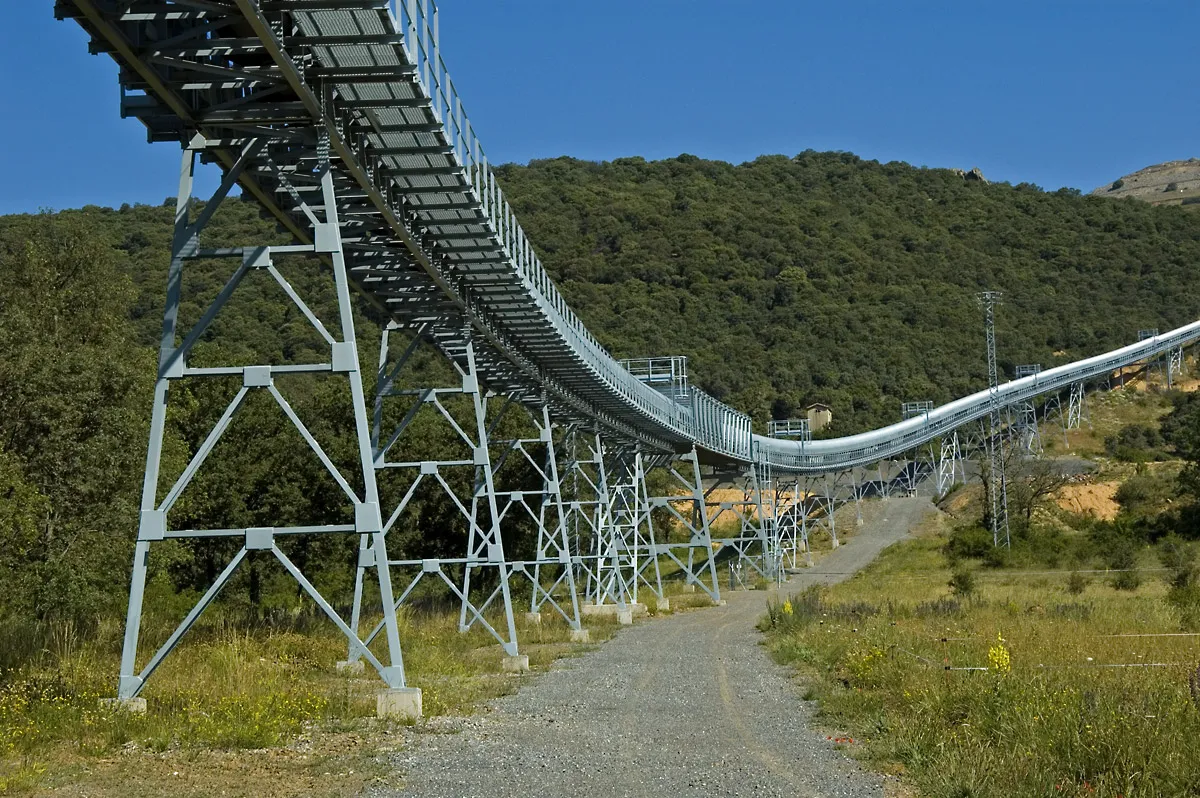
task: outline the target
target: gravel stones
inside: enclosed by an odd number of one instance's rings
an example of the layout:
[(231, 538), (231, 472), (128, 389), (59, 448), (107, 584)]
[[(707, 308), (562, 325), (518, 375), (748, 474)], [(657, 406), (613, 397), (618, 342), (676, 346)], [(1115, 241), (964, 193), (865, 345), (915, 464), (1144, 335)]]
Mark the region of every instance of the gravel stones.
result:
[[(722, 796), (823, 796), (852, 798), (883, 795), (883, 777), (867, 771), (813, 726), (813, 704), (804, 701), (786, 669), (769, 660), (754, 625), (764, 611), (764, 592), (724, 592), (728, 605), (640, 622), (580, 658), (560, 660), (552, 671), (538, 676), (514, 695), (494, 701), (479, 715), (463, 719), (433, 719), (427, 729), (416, 728), (393, 760), (407, 787), (378, 795), (432, 798), (582, 798), (589, 795), (682, 798)], [(823, 559), (813, 570), (794, 576), (784, 590), (797, 592), (812, 583), (838, 581), (867, 563), (933, 508), (926, 499), (895, 499), (868, 507), (859, 535)]]

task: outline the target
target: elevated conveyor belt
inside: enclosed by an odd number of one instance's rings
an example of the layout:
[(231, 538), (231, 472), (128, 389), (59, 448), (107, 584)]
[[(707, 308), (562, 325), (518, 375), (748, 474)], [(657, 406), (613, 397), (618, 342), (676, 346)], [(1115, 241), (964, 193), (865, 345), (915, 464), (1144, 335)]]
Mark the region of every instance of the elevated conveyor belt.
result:
[[(240, 186), (301, 241), (310, 238), (296, 186), (306, 180), (299, 151), (329, 145), (336, 165), (337, 209), (349, 272), (359, 290), (401, 328), (423, 331), (453, 361), (471, 344), (487, 387), (529, 403), (547, 402), (556, 422), (581, 422), (653, 452), (699, 450), (703, 460), (733, 465), (762, 460), (783, 472), (828, 472), (892, 457), (986, 414), (991, 394), (983, 391), (896, 425), (847, 438), (799, 443), (752, 435), (750, 418), (694, 388), (679, 402), (637, 379), (604, 350), (559, 294), (503, 195), (440, 54), (436, 7), (411, 0), (142, 0), (57, 0), (56, 14), (75, 19), (92, 37), (92, 51), (108, 53), (120, 66), (123, 114), (141, 119), (152, 141), (189, 142), (225, 170), (238, 169)], [(1001, 403), (1020, 402), (1200, 339), (1200, 323), (1143, 342), (1000, 386)]]
[[(896, 456), (985, 416), (989, 412), (992, 392), (984, 390), (933, 409), (927, 413), (883, 428), (843, 438), (798, 442), (753, 435), (753, 444), (758, 457), (783, 471), (822, 473), (863, 465)], [(1174, 330), (1113, 351), (1054, 368), (1000, 385), (997, 389), (1000, 406), (1006, 406), (1028, 401), (1038, 396), (1059, 391), (1073, 384), (1104, 377), (1119, 368), (1148, 360), (1169, 351), (1191, 344), (1200, 338), (1200, 322), (1194, 322)]]

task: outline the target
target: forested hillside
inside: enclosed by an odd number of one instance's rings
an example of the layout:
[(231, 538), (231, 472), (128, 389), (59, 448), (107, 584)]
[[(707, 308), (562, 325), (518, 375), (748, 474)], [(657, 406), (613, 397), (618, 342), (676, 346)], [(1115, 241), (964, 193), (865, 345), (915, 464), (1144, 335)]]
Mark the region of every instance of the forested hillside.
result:
[(501, 168), (501, 177), (523, 223), (570, 302), (604, 343), (618, 356), (688, 354), (693, 382), (753, 415), (758, 426), (818, 399), (834, 406), (835, 432), (850, 432), (897, 420), (902, 400), (945, 401), (986, 386), (982, 314), (972, 295), (985, 287), (1006, 292), (997, 325), (999, 360), (1010, 376), (1016, 363), (1056, 364), (1134, 341), (1139, 328), (1175, 326), (1200, 317), (1200, 289), (1192, 278), (1200, 258), (1200, 222), (1185, 211), (1081, 196), (1074, 189), (1046, 193), (1033, 186), (966, 182), (954, 172), (861, 160), (851, 154), (806, 152), (794, 158), (768, 156), (738, 166), (686, 157), (651, 163), (635, 158), (600, 164), (561, 159)]
[[(1184, 210), (1014, 186), (966, 182), (953, 172), (863, 161), (850, 154), (808, 153), (792, 158), (774, 155), (738, 166), (686, 157), (651, 163), (636, 158), (601, 164), (561, 159), (500, 168), (500, 179), (552, 274), (580, 316), (617, 357), (687, 354), (693, 382), (753, 416), (758, 429), (814, 400), (833, 404), (837, 434), (895, 421), (903, 400), (947, 400), (985, 386), (982, 317), (973, 295), (986, 287), (1007, 293), (998, 324), (1000, 360), (1008, 372), (1018, 363), (1066, 361), (1135, 340), (1139, 327), (1169, 327), (1200, 317), (1200, 287), (1191, 276), (1200, 256), (1200, 218)], [(134, 533), (174, 203), (0, 218), (0, 590), (0, 613), (43, 616), (121, 604)], [(172, 515), (172, 526), (264, 526), (347, 518), (329, 478), (269, 400), (252, 399)], [(242, 286), (193, 357), (194, 364), (318, 360), (325, 346), (278, 288), (267, 279)], [(174, 387), (165, 472), (178, 473), (223, 409), (230, 386)], [(288, 398), (337, 462), (353, 461), (345, 393), (330, 382), (294, 380)], [(229, 557), (218, 545), (157, 547), (157, 590), (204, 586)], [(454, 510), (432, 502), (417, 508), (417, 522), (392, 533), (397, 551), (457, 550)], [(252, 203), (230, 201), (216, 215), (213, 245), (249, 243), (277, 236)], [(193, 264), (186, 275), (184, 320), (194, 320), (228, 276), (229, 262)], [(331, 282), (284, 257), (279, 266), (318, 313), (328, 319)], [(353, 562), (354, 540), (296, 541), (290, 555), (301, 565)], [(375, 362), (378, 328), (363, 316), (360, 339), (364, 363)], [(252, 565), (234, 594), (255, 598), (270, 592)], [(347, 568), (314, 576), (338, 596), (349, 588)], [(431, 449), (445, 444), (435, 431), (418, 429), (408, 446)]]

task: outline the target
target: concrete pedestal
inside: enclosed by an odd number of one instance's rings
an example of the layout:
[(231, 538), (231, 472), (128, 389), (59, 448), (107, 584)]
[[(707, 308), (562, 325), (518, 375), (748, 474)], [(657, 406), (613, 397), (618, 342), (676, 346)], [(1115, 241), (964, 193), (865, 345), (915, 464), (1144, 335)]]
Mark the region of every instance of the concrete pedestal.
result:
[[(605, 604), (597, 605), (584, 603), (581, 607), (581, 615), (586, 616), (597, 616), (601, 617), (616, 616), (620, 624), (632, 623), (632, 617), (648, 615), (648, 609), (646, 604), (640, 602), (627, 604), (627, 608), (623, 613), (617, 604)], [(628, 614), (631, 618), (628, 622), (620, 620), (622, 614)]]
[(621, 625), (632, 625), (633, 621), (633, 614), (632, 610), (618, 610), (616, 614), (617, 622)]
[(527, 612), (525, 615), (525, 620), (528, 625), (541, 625), (542, 621), (542, 616), (540, 612)]
[(127, 712), (133, 714), (145, 714), (147, 710), (147, 699), (140, 697), (136, 697), (127, 699), (113, 698), (103, 698), (99, 700), (102, 707), (115, 710)]
[(420, 688), (391, 688), (377, 694), (377, 717), (409, 721), (419, 720), (422, 716), (422, 694)]
[(514, 656), (506, 656), (501, 660), (502, 671), (506, 673), (521, 673), (529, 671), (529, 659), (527, 655), (516, 655)]
[(569, 638), (571, 643), (590, 643), (590, 635), (589, 630), (585, 628), (575, 630), (571, 630)]
[(337, 673), (350, 676), (357, 676), (362, 675), (365, 671), (365, 663), (361, 660), (355, 660), (351, 661), (337, 661), (336, 668)]
[(669, 598), (664, 597), (656, 599), (656, 612), (666, 612), (670, 611), (671, 607)]

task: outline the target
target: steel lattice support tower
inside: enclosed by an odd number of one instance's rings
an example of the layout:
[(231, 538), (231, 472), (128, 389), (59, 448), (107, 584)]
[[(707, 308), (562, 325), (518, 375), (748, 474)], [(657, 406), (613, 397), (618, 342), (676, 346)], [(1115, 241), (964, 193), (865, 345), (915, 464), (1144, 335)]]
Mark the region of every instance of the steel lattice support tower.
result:
[(1167, 354), (1167, 388), (1171, 390), (1174, 386), (1173, 376), (1182, 376), (1183, 366), (1183, 348), (1181, 344), (1180, 346), (1170, 349)]
[[(769, 580), (775, 578), (773, 543), (773, 512), (769, 499), (765, 501), (764, 492), (769, 490), (769, 482), (764, 473), (764, 465), (753, 463), (738, 474), (713, 472), (710, 486), (704, 492), (705, 505), (709, 509), (708, 522), (710, 529), (719, 525), (721, 521), (737, 523), (736, 536), (715, 538), (711, 542), (721, 551), (728, 549), (736, 553), (737, 567), (747, 566), (761, 577)], [(713, 496), (725, 484), (741, 490), (741, 500), (714, 500)]]
[(937, 493), (939, 498), (944, 497), (955, 483), (960, 480), (966, 482), (965, 469), (958, 434), (955, 430), (950, 435), (942, 437), (940, 441), (940, 451), (937, 462)]
[[(135, 699), (152, 673), (230, 581), (243, 561), (252, 556), (274, 557), (347, 638), (352, 657), (366, 659), (390, 689), (420, 694), (406, 687), (372, 449), (352, 313), (350, 290), (328, 142), (322, 135), (314, 148), (295, 147), (288, 153), (295, 165), (290, 177), (280, 177), (281, 185), (293, 189), (298, 182), (315, 188), (297, 205), (311, 225), (307, 243), (210, 248), (202, 247), (202, 233), (243, 172), (278, 155), (261, 139), (251, 140), (196, 219), (191, 218), (196, 161), (210, 149), (209, 141), (197, 134), (184, 149), (152, 417), (118, 691), (119, 700)], [(226, 434), (251, 393), (270, 396), (343, 493), (352, 523), (326, 523), (242, 529), (173, 529), (169, 523), (171, 510)], [(274, 280), (329, 347), (329, 361), (310, 364), (263, 363), (245, 366), (191, 366), (187, 359), (229, 300), (246, 280)], [(136, 665), (149, 551), (153, 543), (182, 538), (234, 539), (242, 544), (213, 584), (140, 671)], [(359, 578), (377, 582), (386, 654), (375, 656), (358, 635), (357, 617), (348, 624), (285, 552), (287, 537), (339, 533), (360, 536)], [(161, 458), (171, 383), (187, 378), (214, 380), (240, 378), (241, 386), (180, 476), (160, 501)], [(278, 381), (297, 374), (321, 375), (346, 381), (351, 397), (356, 453), (352, 467), (337, 465), (290, 405)], [(275, 266), (274, 257), (285, 253), (326, 262), (333, 275), (338, 322), (331, 333)], [(237, 263), (229, 280), (193, 327), (179, 328), (182, 277), (190, 261), (219, 258)], [(419, 696), (413, 705), (419, 713)]]
[(995, 307), (1000, 301), (1002, 294), (996, 291), (984, 291), (977, 295), (984, 308), (986, 345), (989, 380), (989, 431), (988, 442), (989, 470), (987, 483), (990, 506), (990, 514), (994, 545), (999, 546), (1002, 538), (1005, 546), (1010, 546), (1010, 536), (1007, 507), (1007, 486), (1004, 471), (1003, 439), (1001, 429), (1001, 414), (1002, 404), (1000, 399), (995, 336)]

